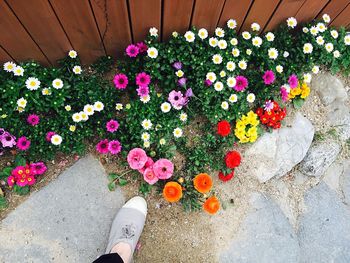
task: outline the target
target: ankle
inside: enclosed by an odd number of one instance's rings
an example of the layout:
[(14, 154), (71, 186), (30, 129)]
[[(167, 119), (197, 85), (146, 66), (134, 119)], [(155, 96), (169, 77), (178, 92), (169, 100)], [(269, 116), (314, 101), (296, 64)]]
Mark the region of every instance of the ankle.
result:
[(113, 246), (113, 247), (110, 253), (118, 253), (120, 257), (121, 257), (124, 262), (125, 263), (129, 263), (131, 259), (132, 255), (131, 247), (130, 244), (124, 242), (120, 242)]

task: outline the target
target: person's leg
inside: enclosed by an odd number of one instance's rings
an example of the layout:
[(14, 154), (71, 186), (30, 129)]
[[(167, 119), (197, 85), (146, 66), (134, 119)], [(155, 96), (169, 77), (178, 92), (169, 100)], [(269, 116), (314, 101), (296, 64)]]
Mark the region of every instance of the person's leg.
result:
[(130, 262), (137, 243), (142, 232), (146, 217), (147, 213), (147, 204), (144, 198), (140, 197), (134, 197), (127, 202), (118, 212), (112, 224), (110, 233), (109, 240), (106, 251), (106, 254), (97, 259), (94, 263), (128, 263)]

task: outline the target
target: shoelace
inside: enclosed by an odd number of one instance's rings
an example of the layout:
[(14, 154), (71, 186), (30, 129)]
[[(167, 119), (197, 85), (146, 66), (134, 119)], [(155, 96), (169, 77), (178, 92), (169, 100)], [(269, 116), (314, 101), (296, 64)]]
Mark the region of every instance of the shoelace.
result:
[(123, 227), (122, 228), (122, 234), (121, 238), (132, 239), (135, 235), (136, 230), (136, 226), (133, 224), (129, 224), (131, 225), (126, 225)]

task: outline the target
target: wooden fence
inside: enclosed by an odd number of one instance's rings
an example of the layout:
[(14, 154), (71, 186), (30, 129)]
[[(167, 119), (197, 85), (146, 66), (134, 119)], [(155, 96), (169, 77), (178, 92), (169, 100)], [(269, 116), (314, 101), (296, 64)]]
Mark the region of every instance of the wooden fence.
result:
[(56, 60), (65, 56), (68, 50), (73, 49), (77, 50), (84, 63), (88, 63), (103, 55), (120, 56), (128, 43), (141, 41), (146, 35), (150, 27), (158, 27), (162, 40), (167, 40), (173, 30), (183, 33), (193, 25), (197, 27), (206, 27), (211, 33), (218, 26), (223, 26), (230, 17), (237, 20), (239, 30), (249, 29), (251, 22), (257, 22), (261, 25), (262, 31), (270, 30), (290, 16), (296, 17), (299, 22), (309, 21), (326, 13), (330, 15), (332, 19), (331, 25), (350, 27), (350, 0), (0, 0), (0, 62), (11, 60), (19, 61), (34, 59), (46, 65), (55, 64)]

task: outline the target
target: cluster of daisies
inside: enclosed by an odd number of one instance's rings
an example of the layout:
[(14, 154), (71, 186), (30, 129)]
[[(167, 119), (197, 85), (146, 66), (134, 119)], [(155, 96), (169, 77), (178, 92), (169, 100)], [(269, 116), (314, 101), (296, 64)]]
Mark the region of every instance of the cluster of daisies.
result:
[[(94, 102), (96, 103), (91, 104), (87, 104), (83, 107), (82, 111), (73, 113), (72, 116), (72, 118), (73, 122), (77, 123), (81, 122), (85, 122), (91, 117), (96, 113), (94, 112), (99, 112), (103, 111), (104, 107), (104, 105), (102, 102), (98, 101)], [(70, 105), (66, 105), (65, 107), (66, 111), (71, 111), (71, 107)]]

